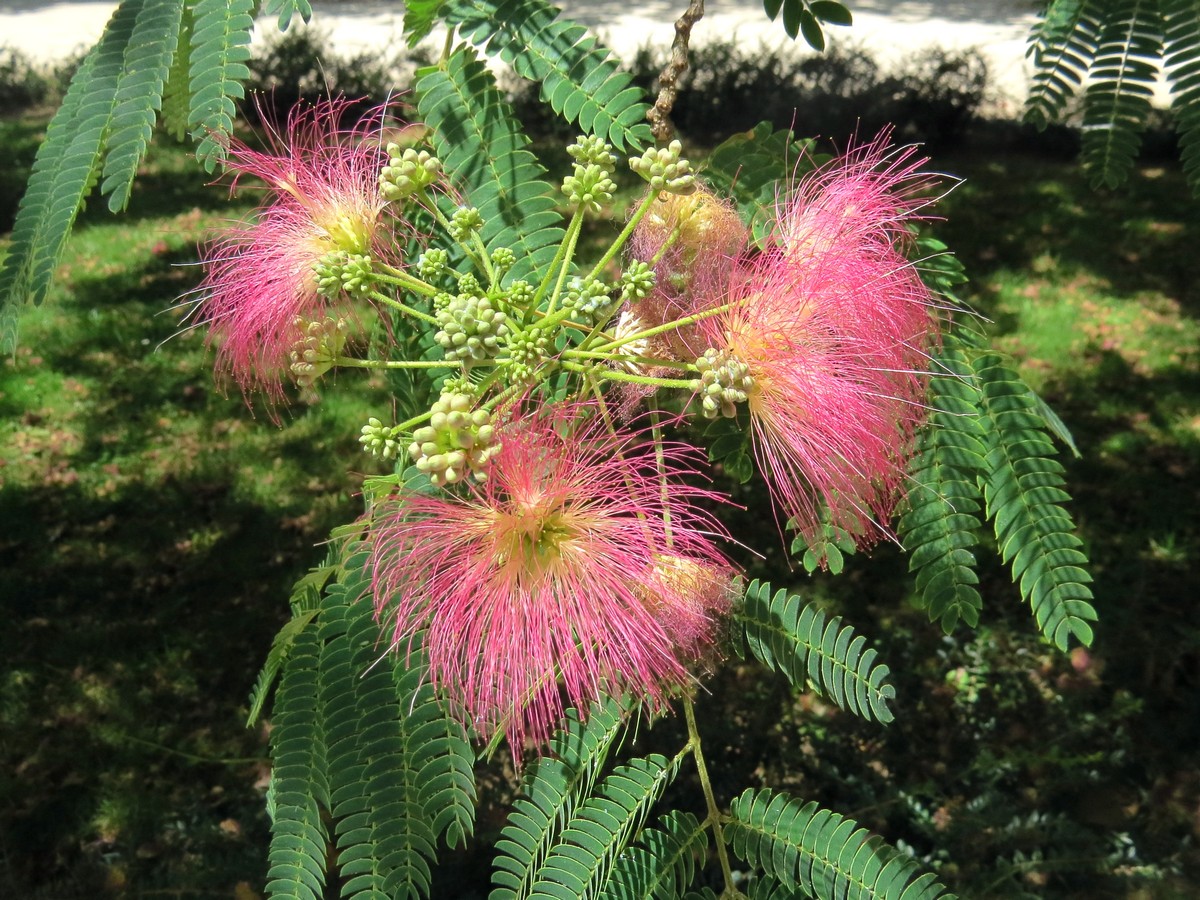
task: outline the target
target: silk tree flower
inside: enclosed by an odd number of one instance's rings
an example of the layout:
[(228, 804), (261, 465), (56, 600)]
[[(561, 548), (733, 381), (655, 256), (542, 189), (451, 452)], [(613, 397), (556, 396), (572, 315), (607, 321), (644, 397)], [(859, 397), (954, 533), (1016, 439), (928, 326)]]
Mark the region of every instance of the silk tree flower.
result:
[(725, 297), (708, 301), (731, 303), (729, 311), (700, 322), (713, 365), (729, 367), (749, 408), (756, 457), (778, 510), (809, 541), (819, 538), (825, 521), (849, 532), (861, 546), (890, 535), (888, 521), (901, 494), (914, 431), (924, 420), (925, 371), (939, 325), (934, 298), (907, 257), (911, 236), (907, 226), (921, 218), (932, 177), (918, 173), (911, 149), (892, 152), (882, 137), (811, 173), (777, 202), (775, 232), (767, 250), (748, 264), (741, 282)]
[(714, 623), (730, 604), (732, 570), (716, 546), (723, 530), (701, 507), (718, 496), (689, 482), (698, 470), (698, 452), (681, 444), (665, 446), (666, 490), (657, 475), (652, 445), (636, 430), (613, 436), (602, 427), (594, 407), (568, 404), (514, 419), (496, 429), (499, 446), (484, 484), (463, 484), (453, 492), (404, 492), (376, 506), (369, 523), (375, 604), (380, 621), (391, 625), (394, 646), (403, 649), (415, 634), (423, 631), (433, 685), (482, 737), (503, 731), (518, 762), (527, 739), (539, 744), (547, 740), (568, 702), (581, 709), (602, 695), (628, 693), (657, 708), (690, 678), (687, 666), (711, 643)]
[[(628, 311), (643, 327), (650, 328), (694, 313), (695, 299), (720, 295), (729, 289), (735, 259), (743, 252), (750, 235), (731, 203), (718, 197), (702, 185), (697, 184), (694, 192), (684, 195), (661, 192), (630, 238), (628, 253), (634, 259), (652, 263), (656, 283), (650, 291), (629, 304)], [(690, 361), (703, 351), (703, 346), (695, 347), (694, 328), (682, 328), (654, 337), (650, 355)]]
[(269, 129), (269, 151), (257, 151), (236, 140), (230, 147), (228, 165), (235, 173), (234, 184), (248, 174), (264, 181), (270, 197), (250, 221), (231, 226), (205, 249), (206, 276), (198, 291), (196, 320), (210, 327), (209, 340), (217, 345), (217, 370), (229, 372), (246, 394), (261, 389), (273, 400), (280, 400), (290, 352), (304, 337), (306, 323), (344, 316), (355, 318), (347, 303), (333, 303), (320, 291), (315, 266), (331, 254), (343, 253), (347, 259), (387, 256), (393, 251), (390, 229), (382, 214), (387, 202), (380, 194), (378, 177), (388, 158), (378, 137), (386, 110), (378, 109), (349, 131), (338, 128), (348, 103), (338, 100), (293, 110), (282, 133)]

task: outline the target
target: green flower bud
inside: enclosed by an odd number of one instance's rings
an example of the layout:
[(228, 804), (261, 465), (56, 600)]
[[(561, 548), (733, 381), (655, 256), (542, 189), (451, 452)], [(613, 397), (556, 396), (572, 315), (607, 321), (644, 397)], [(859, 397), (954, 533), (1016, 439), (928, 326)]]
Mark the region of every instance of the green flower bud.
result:
[(319, 321), (308, 321), (299, 317), (293, 322), (303, 335), (290, 352), (290, 369), (298, 385), (302, 387), (312, 387), (319, 378), (331, 369), (344, 348), (348, 327), (345, 319), (326, 318)]
[(692, 385), (701, 399), (702, 415), (713, 420), (719, 416), (730, 418), (736, 417), (736, 404), (746, 402), (754, 384), (748, 365), (742, 362), (727, 352), (709, 348), (694, 364), (701, 375)]
[(382, 170), (379, 177), (380, 194), (388, 201), (402, 201), (426, 188), (438, 180), (442, 173), (441, 161), (426, 151), (417, 151), (409, 147), (401, 151), (398, 145), (392, 143), (387, 146), (389, 162)]
[(620, 289), (620, 302), (628, 302), (645, 298), (652, 290), (656, 281), (655, 271), (645, 262), (634, 260), (623, 271), (617, 284)]
[(574, 174), (565, 178), (561, 188), (572, 205), (580, 207), (586, 212), (597, 214), (601, 212), (603, 204), (611, 202), (617, 185), (603, 168), (594, 164), (584, 165), (576, 164), (574, 168)]
[(365, 450), (374, 456), (387, 460), (396, 458), (400, 449), (399, 438), (400, 432), (398, 426), (385, 426), (378, 418), (370, 417), (367, 424), (362, 427), (359, 440)]
[(363, 296), (369, 293), (374, 286), (375, 280), (372, 260), (368, 255), (351, 253), (341, 250), (335, 250), (327, 253), (316, 262), (313, 267), (317, 282), (317, 290), (320, 295), (329, 299), (334, 299), (344, 292), (354, 296)]
[(639, 158), (630, 158), (629, 163), (631, 169), (647, 181), (653, 190), (677, 194), (689, 194), (695, 190), (695, 180), (689, 162), (681, 157), (682, 144), (676, 139), (665, 148), (650, 148)]
[(615, 310), (616, 302), (610, 295), (611, 287), (603, 282), (593, 279), (586, 282), (576, 276), (569, 281), (566, 299), (566, 304), (585, 316), (597, 319), (608, 319)]
[(494, 307), (487, 297), (460, 294), (449, 302), (445, 307), (438, 309), (436, 315), (440, 327), (434, 338), (443, 349), (448, 359), (456, 359), (466, 362), (479, 362), (495, 357), (499, 351), (500, 343), (509, 333), (506, 314)]
[(451, 216), (449, 232), (452, 238), (459, 242), (465, 242), (482, 227), (483, 221), (478, 209), (471, 207), (461, 207)]
[(617, 158), (611, 145), (598, 136), (581, 135), (570, 145), (565, 149), (577, 164), (584, 166), (593, 165), (599, 167), (607, 173), (611, 174), (615, 169)]
[(502, 275), (508, 272), (515, 265), (516, 259), (515, 253), (509, 248), (505, 247), (499, 247), (492, 251), (491, 256), (492, 264), (498, 275)]
[(446, 273), (448, 266), (448, 251), (438, 248), (432, 248), (423, 252), (418, 258), (416, 266), (418, 276), (428, 282), (436, 281)]
[(537, 374), (548, 354), (550, 343), (549, 337), (543, 329), (537, 326), (532, 326), (510, 336), (506, 348), (509, 361), (506, 366), (508, 376), (513, 383), (530, 384), (536, 380)]
[(442, 394), (433, 406), (429, 424), (414, 431), (408, 450), (415, 466), (427, 475), (435, 486), (458, 483), (469, 474), (477, 481), (486, 480), (486, 467), (499, 448), (495, 442), (490, 413), (486, 410), (473, 408), (476, 399), (473, 394), (449, 391)]

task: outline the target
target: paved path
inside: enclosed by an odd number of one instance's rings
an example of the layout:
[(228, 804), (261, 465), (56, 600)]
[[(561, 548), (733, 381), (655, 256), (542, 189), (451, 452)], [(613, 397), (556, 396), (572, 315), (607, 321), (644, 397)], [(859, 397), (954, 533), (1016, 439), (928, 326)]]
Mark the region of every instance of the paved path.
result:
[[(1035, 19), (1033, 0), (846, 0), (856, 19), (852, 28), (827, 28), (830, 46), (864, 46), (885, 66), (925, 46), (960, 47), (977, 46), (988, 59), (995, 91), (994, 106), (1000, 112), (1016, 112), (1029, 77), (1024, 56), (1026, 38)], [(15, 46), (39, 60), (54, 60), (95, 41), (116, 4), (110, 0), (75, 0), (71, 2), (35, 2), (31, 0), (0, 0), (0, 43)], [(673, 38), (673, 21), (686, 6), (686, 0), (559, 0), (569, 16), (596, 29), (618, 53), (628, 54), (647, 43), (664, 46)], [(402, 4), (383, 2), (319, 2), (314, 2), (314, 24), (331, 34), (336, 47), (348, 53), (396, 44), (402, 17)], [(760, 0), (706, 0), (706, 14), (693, 33), (694, 44), (733, 36), (751, 46), (792, 44), (783, 33), (781, 22), (767, 21)]]

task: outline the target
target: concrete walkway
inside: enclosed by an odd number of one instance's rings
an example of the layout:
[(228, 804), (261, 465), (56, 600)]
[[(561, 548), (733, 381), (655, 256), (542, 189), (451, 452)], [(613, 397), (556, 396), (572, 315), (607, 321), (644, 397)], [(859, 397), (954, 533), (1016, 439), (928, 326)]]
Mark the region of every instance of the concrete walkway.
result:
[[(885, 67), (920, 49), (933, 45), (949, 48), (978, 47), (988, 60), (995, 93), (992, 106), (997, 112), (1016, 113), (1028, 82), (1028, 67), (1024, 57), (1025, 43), (1035, 17), (1033, 0), (846, 0), (856, 22), (850, 27), (825, 29), (830, 47), (863, 46)], [(95, 41), (117, 4), (111, 0), (75, 0), (71, 2), (34, 2), (30, 0), (0, 0), (0, 44), (14, 46), (42, 62), (59, 59)], [(559, 0), (568, 16), (595, 29), (616, 52), (627, 56), (643, 45), (667, 46), (673, 38), (673, 22), (688, 4), (683, 0)], [(399, 2), (314, 2), (313, 25), (332, 35), (333, 45), (345, 53), (385, 48), (397, 44), (404, 8)], [(782, 23), (767, 20), (760, 0), (707, 0), (705, 16), (693, 31), (693, 44), (733, 37), (749, 46), (779, 47), (793, 44), (783, 32)], [(795, 49), (807, 52), (802, 40)]]

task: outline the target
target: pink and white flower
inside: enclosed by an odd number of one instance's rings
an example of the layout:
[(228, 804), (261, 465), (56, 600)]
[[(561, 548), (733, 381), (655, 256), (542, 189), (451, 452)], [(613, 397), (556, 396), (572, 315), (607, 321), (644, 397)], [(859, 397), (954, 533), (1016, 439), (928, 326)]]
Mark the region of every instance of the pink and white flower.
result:
[(732, 570), (715, 545), (722, 529), (700, 506), (717, 495), (688, 482), (697, 472), (697, 452), (683, 445), (667, 445), (664, 458), (669, 490), (659, 480), (652, 446), (636, 431), (611, 436), (597, 419), (595, 407), (573, 404), (510, 420), (496, 431), (500, 447), (484, 484), (463, 486), (458, 493), (405, 492), (377, 506), (369, 522), (374, 596), (379, 619), (391, 624), (394, 644), (402, 648), (421, 631), (434, 685), (482, 736), (504, 731), (518, 760), (527, 740), (545, 742), (569, 703), (583, 709), (601, 696), (627, 694), (658, 707), (690, 678), (687, 667), (711, 642), (714, 623), (729, 605)]
[(271, 150), (263, 153), (235, 140), (230, 148), (228, 163), (237, 180), (249, 174), (263, 180), (271, 196), (250, 221), (228, 228), (205, 249), (206, 276), (200, 287), (195, 317), (210, 327), (209, 340), (217, 345), (217, 370), (228, 372), (246, 393), (261, 389), (274, 401), (282, 397), (282, 380), (287, 371), (290, 351), (304, 337), (303, 322), (319, 321), (328, 315), (354, 315), (342, 309), (334, 310), (318, 290), (315, 265), (332, 252), (385, 257), (392, 253), (392, 234), (382, 213), (386, 205), (378, 186), (379, 172), (388, 159), (378, 137), (385, 110), (377, 110), (349, 132), (338, 127), (347, 102), (333, 101), (293, 111), (282, 134), (270, 130)]
[(730, 309), (699, 324), (708, 344), (747, 365), (754, 384), (747, 393), (756, 455), (778, 508), (808, 540), (819, 538), (824, 521), (849, 532), (863, 545), (890, 534), (887, 523), (902, 492), (913, 433), (924, 419), (925, 371), (940, 326), (933, 297), (907, 255), (912, 237), (907, 226), (921, 218), (933, 178), (920, 172), (912, 148), (892, 151), (883, 136), (814, 171), (777, 202), (775, 231), (766, 251), (748, 264), (741, 282), (723, 299)]

